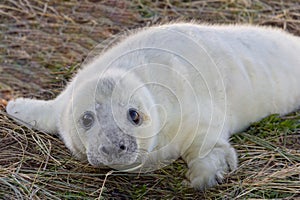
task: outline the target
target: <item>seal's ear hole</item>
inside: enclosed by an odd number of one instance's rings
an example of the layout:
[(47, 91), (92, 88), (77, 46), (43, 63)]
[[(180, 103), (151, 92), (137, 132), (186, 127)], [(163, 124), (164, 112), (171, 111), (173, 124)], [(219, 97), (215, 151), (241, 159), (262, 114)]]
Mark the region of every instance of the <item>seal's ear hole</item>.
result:
[(132, 124), (136, 126), (140, 126), (141, 125), (143, 121), (142, 116), (136, 109), (132, 108), (130, 108), (127, 113), (127, 118)]

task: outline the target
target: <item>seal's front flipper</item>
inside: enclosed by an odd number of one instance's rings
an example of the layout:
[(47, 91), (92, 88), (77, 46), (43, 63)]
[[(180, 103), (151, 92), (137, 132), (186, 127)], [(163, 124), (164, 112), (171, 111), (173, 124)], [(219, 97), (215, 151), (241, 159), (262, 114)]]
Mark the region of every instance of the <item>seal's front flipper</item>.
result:
[(19, 99), (9, 101), (6, 110), (9, 115), (15, 120), (19, 123), (31, 128), (50, 133), (57, 133), (57, 123), (58, 117), (57, 113), (58, 107), (55, 106), (55, 100), (46, 101), (42, 100), (27, 99), (21, 98), (17, 98)]
[(200, 155), (191, 160), (187, 162), (189, 169), (186, 175), (190, 181), (190, 185), (196, 189), (202, 190), (218, 184), (223, 180), (225, 174), (231, 171), (236, 169), (237, 165), (237, 156), (235, 151), (228, 142), (224, 141), (218, 141), (215, 145), (204, 157)]

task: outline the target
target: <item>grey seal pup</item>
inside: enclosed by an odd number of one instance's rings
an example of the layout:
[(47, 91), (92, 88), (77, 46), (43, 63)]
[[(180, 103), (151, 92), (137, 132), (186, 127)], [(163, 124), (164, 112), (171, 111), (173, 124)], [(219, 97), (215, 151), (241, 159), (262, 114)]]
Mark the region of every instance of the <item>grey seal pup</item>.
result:
[(129, 35), (84, 66), (57, 98), (49, 101), (19, 98), (8, 102), (7, 112), (20, 123), (50, 133), (58, 133), (72, 153), (80, 159), (87, 159), (89, 163), (95, 166), (107, 165), (119, 170), (144, 172), (157, 169), (171, 163), (181, 156), (188, 165), (187, 177), (194, 188), (200, 189), (212, 186), (222, 179), (225, 173), (237, 167), (237, 154), (228, 141), (231, 134), (245, 129), (252, 123), (272, 113), (286, 114), (300, 107), (300, 38), (277, 29), (244, 25), (204, 25), (192, 23), (175, 23), (144, 28)]

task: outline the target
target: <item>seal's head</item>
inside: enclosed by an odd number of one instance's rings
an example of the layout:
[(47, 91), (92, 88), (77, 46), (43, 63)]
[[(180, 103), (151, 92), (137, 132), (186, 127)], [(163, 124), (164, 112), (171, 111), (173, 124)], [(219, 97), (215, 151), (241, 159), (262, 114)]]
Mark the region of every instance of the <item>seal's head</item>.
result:
[[(77, 143), (74, 147), (83, 147), (80, 149), (74, 149), (82, 151), (81, 154), (86, 157), (90, 164), (97, 166), (105, 165), (119, 170), (140, 165), (150, 152), (154, 149), (157, 144), (157, 139), (156, 134), (159, 130), (160, 123), (156, 107), (147, 84), (141, 84), (137, 78), (129, 75), (123, 77), (118, 72), (113, 70), (111, 73), (107, 73), (89, 81), (84, 81), (76, 80), (76, 84), (72, 93), (72, 103), (67, 107), (66, 117), (61, 119), (62, 131), (72, 133), (72, 141)], [(73, 124), (73, 127), (67, 124)]]

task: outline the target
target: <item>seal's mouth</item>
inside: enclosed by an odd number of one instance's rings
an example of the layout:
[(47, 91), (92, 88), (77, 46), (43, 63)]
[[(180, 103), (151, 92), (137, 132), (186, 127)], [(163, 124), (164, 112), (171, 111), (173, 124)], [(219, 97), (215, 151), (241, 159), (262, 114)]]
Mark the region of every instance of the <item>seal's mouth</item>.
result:
[(107, 157), (107, 155), (104, 155), (100, 153), (95, 154), (94, 152), (87, 152), (87, 159), (89, 163), (93, 166), (98, 167), (108, 167), (119, 171), (126, 172), (140, 172), (145, 166), (145, 162), (148, 158), (150, 152), (143, 150), (138, 151), (140, 152), (128, 153), (122, 156), (114, 157)]
[(92, 163), (89, 159), (89, 162), (92, 166), (97, 167), (108, 167), (114, 169), (118, 171), (125, 172), (133, 172), (137, 171), (141, 168), (143, 167), (143, 163), (124, 164), (119, 164), (103, 163), (97, 163), (95, 164), (92, 160)]
[(142, 168), (144, 164), (145, 163), (141, 163), (141, 164), (134, 166), (127, 166), (127, 169), (124, 169), (118, 171), (125, 172), (135, 172)]
[(98, 152), (99, 153), (92, 152), (88, 152), (87, 155), (88, 162), (92, 165), (97, 167), (100, 166), (107, 166), (113, 168), (118, 168), (126, 166), (136, 165), (138, 164), (137, 159), (138, 155), (135, 153), (128, 153), (121, 155), (113, 155), (115, 154), (109, 155), (104, 155)]

